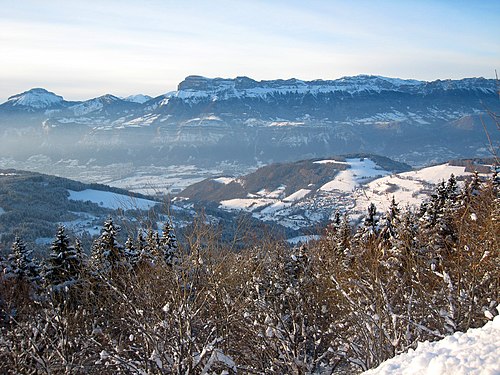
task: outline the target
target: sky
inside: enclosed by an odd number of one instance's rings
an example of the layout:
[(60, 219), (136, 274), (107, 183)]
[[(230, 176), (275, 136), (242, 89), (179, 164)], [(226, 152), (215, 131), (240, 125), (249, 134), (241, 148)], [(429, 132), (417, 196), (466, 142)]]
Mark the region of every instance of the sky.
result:
[(496, 0), (359, 0), (346, 1), (328, 0), (106, 0), (0, 0), (0, 103), (10, 96), (35, 87), (42, 87), (61, 95), (68, 100), (84, 100), (109, 93), (120, 96), (142, 93), (155, 96), (171, 91), (188, 75), (231, 78), (244, 75), (257, 80), (297, 78), (305, 80), (337, 78), (362, 74), (429, 80), (483, 76), (492, 79), (500, 65), (500, 1)]

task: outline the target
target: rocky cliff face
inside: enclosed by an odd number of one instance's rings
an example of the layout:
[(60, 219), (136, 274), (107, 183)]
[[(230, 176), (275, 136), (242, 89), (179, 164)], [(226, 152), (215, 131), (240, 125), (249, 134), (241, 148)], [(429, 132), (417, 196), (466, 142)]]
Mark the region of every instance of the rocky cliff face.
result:
[[(480, 117), (486, 125), (494, 141), (499, 142), (498, 131), (485, 114), (486, 110), (500, 112), (496, 81), (480, 78), (428, 82), (373, 76), (346, 77), (336, 80), (301, 81), (296, 79), (256, 81), (244, 76), (231, 79), (190, 76), (178, 85), (178, 90), (140, 103), (108, 95), (83, 102), (68, 102), (52, 93), (33, 90), (12, 97), (0, 107), (0, 133), (5, 143), (13, 144), (37, 135), (29, 152), (57, 152), (57, 145), (71, 141), (73, 152), (84, 158), (90, 155), (111, 160), (121, 151), (120, 157), (132, 158), (136, 163), (176, 163), (186, 161), (196, 164), (211, 164), (224, 160), (250, 163), (292, 160), (343, 153), (374, 152), (416, 165), (453, 158), (486, 155), (488, 145)], [(5, 157), (21, 150), (10, 148)]]

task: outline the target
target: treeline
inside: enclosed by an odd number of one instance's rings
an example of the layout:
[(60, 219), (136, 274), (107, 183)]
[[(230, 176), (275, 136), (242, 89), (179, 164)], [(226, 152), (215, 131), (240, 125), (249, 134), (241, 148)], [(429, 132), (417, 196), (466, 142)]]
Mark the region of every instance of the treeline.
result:
[(454, 332), (481, 326), (496, 313), (500, 287), (499, 257), (500, 213), (499, 180), (496, 175), (482, 183), (477, 174), (460, 189), (453, 177), (437, 186), (435, 193), (417, 210), (400, 207), (394, 199), (389, 210), (381, 215), (372, 204), (361, 227), (353, 228), (347, 215), (338, 213), (320, 240), (293, 249), (269, 236), (254, 236), (246, 249), (235, 251), (231, 244), (220, 241), (219, 233), (200, 219), (179, 244), (168, 222), (162, 232), (142, 230), (123, 245), (117, 242), (118, 227), (109, 219), (87, 257), (77, 239), (73, 244), (61, 226), (43, 265), (34, 263), (21, 239), (15, 239), (10, 256), (2, 261), (0, 305), (0, 371), (7, 374), (28, 373), (53, 373), (220, 374), (225, 373), (266, 374), (353, 373), (373, 367), (386, 359), (415, 347), (418, 341), (439, 339)]

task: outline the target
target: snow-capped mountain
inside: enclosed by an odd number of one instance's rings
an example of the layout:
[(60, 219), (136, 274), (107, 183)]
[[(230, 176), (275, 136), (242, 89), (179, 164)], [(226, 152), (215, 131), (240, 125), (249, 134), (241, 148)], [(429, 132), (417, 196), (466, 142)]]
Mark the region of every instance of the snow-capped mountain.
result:
[(1, 107), (3, 110), (8, 109), (17, 109), (24, 111), (32, 112), (36, 111), (63, 107), (68, 102), (65, 102), (62, 96), (57, 95), (42, 88), (34, 88), (25, 92), (9, 97), (7, 102), (3, 103)]
[[(471, 78), (459, 80), (441, 80), (430, 82), (363, 75), (332, 80), (303, 81), (298, 79), (257, 81), (244, 76), (232, 79), (189, 76), (180, 83), (177, 90), (145, 101), (148, 97), (140, 96), (123, 99), (110, 95), (79, 102), (65, 102), (60, 96), (36, 89), (13, 97), (0, 106), (0, 137), (41, 133), (45, 136), (43, 146), (27, 150), (39, 154), (57, 151), (58, 135), (66, 137), (71, 133), (74, 158), (94, 158), (97, 148), (110, 161), (118, 151), (121, 160), (124, 151), (135, 163), (189, 163), (208, 167), (227, 160), (249, 165), (254, 165), (347, 153), (366, 152), (385, 155), (416, 166), (457, 158), (489, 155), (490, 146), (484, 131), (483, 122), (494, 144), (500, 141), (500, 135), (486, 111), (500, 112), (496, 81), (482, 78)], [(24, 152), (25, 148), (14, 147), (5, 156)]]
[(152, 99), (152, 97), (147, 95), (141, 94), (137, 94), (135, 95), (131, 95), (124, 98), (122, 99), (131, 102), (142, 104)]
[(124, 104), (124, 100), (109, 94), (107, 94), (102, 96), (85, 101), (78, 104), (69, 108), (73, 112), (75, 116), (80, 116), (87, 115), (90, 113), (99, 111), (103, 110), (103, 108), (112, 106), (120, 103)]

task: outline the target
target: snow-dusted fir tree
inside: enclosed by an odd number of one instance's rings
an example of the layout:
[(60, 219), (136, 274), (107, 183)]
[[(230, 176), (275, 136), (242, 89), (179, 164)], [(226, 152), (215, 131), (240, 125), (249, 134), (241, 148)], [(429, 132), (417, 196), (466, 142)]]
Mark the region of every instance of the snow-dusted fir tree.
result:
[(137, 264), (139, 260), (139, 252), (136, 247), (136, 245), (134, 239), (130, 236), (129, 235), (125, 243), (124, 252), (127, 264), (131, 267), (135, 267)]
[(400, 220), (400, 210), (398, 204), (395, 200), (394, 195), (391, 200), (391, 204), (387, 212), (383, 216), (381, 220), (380, 229), (380, 236), (383, 241), (389, 241), (395, 238), (396, 234), (396, 229), (399, 224)]
[(138, 255), (136, 266), (152, 265), (154, 262), (154, 258), (151, 252), (150, 240), (149, 242), (148, 240), (149, 237), (153, 238), (153, 234), (152, 230), (148, 232), (147, 237), (144, 236), (143, 228), (138, 231), (135, 247)]
[(99, 238), (94, 243), (92, 248), (91, 261), (93, 268), (105, 272), (112, 270), (111, 269), (121, 265), (125, 259), (124, 249), (122, 245), (117, 242), (117, 235), (120, 229), (117, 225), (114, 224), (111, 218), (105, 222)]
[(175, 263), (177, 257), (178, 245), (176, 237), (174, 233), (172, 225), (168, 222), (164, 222), (163, 231), (159, 244), (160, 248), (163, 258), (166, 263), (171, 265)]
[(378, 236), (379, 230), (379, 226), (378, 228), (379, 220), (377, 214), (376, 206), (371, 202), (367, 209), (367, 214), (363, 221), (363, 226), (359, 228), (356, 234), (356, 238), (362, 242), (366, 242), (374, 240)]
[(15, 278), (20, 281), (31, 282), (37, 282), (40, 278), (40, 266), (32, 257), (32, 251), (27, 249), (23, 241), (18, 237), (16, 237), (12, 245), (11, 250), (6, 263), (6, 278)]
[(51, 246), (50, 251), (45, 263), (44, 278), (48, 286), (50, 286), (54, 291), (58, 291), (63, 288), (69, 287), (78, 282), (82, 271), (82, 258), (75, 246), (71, 245), (68, 236), (66, 235), (64, 226), (59, 226), (56, 237)]

